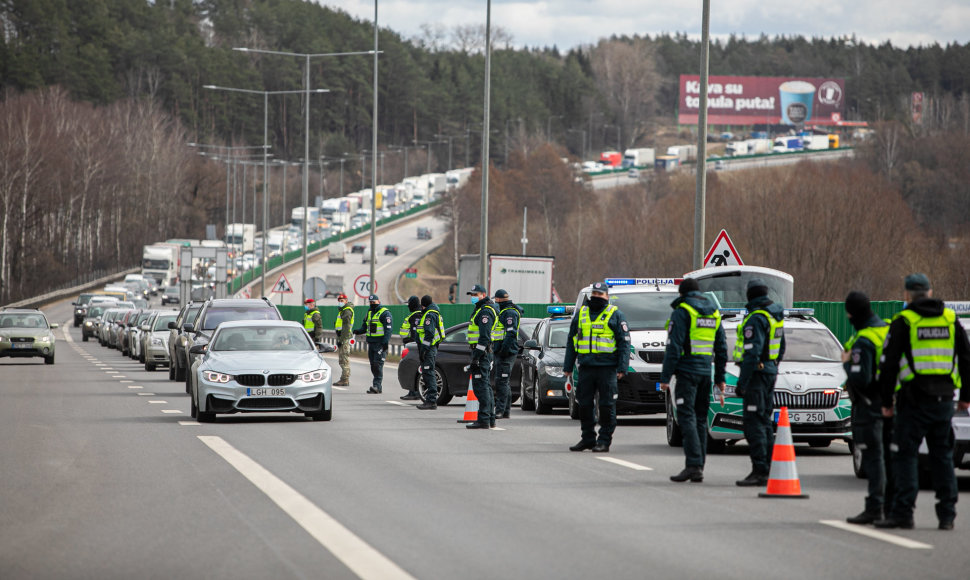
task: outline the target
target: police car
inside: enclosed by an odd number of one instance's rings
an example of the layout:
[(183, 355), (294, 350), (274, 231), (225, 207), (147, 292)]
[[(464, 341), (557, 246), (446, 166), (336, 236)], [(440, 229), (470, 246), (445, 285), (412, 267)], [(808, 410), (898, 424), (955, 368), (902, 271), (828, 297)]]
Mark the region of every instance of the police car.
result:
[[(679, 296), (677, 287), (681, 278), (610, 278), (605, 281), (609, 288), (610, 303), (618, 307), (628, 321), (631, 343), (631, 355), (627, 374), (618, 383), (617, 414), (652, 414), (666, 412), (665, 395), (659, 388), (659, 384), (667, 337), (665, 326), (671, 312), (670, 303)], [(573, 386), (577, 380), (574, 372), (573, 382), (566, 384), (570, 415), (574, 420), (579, 418)], [(577, 311), (590, 296), (591, 285), (579, 292), (575, 307)]]
[[(812, 309), (786, 309), (784, 323), (786, 348), (776, 381), (773, 400), (776, 422), (781, 407), (787, 407), (793, 440), (797, 442), (805, 442), (814, 447), (827, 447), (835, 439), (851, 440), (851, 405), (845, 385), (846, 377), (841, 360), (842, 347), (836, 336), (823, 324), (813, 317)], [(735, 393), (740, 366), (730, 361), (727, 366), (724, 405), (713, 396), (708, 415), (709, 448), (716, 452), (729, 443), (734, 443), (743, 438), (743, 399)], [(722, 321), (728, 343), (729, 356), (733, 348), (737, 330), (747, 312), (741, 310), (722, 309)], [(668, 426), (668, 443), (678, 438)]]

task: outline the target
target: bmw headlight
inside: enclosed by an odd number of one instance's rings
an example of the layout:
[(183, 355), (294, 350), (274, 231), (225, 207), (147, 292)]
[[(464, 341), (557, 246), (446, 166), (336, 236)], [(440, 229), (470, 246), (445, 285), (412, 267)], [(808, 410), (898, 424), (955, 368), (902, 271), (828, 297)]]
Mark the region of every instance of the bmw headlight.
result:
[(232, 375), (221, 373), (214, 371), (204, 371), (203, 374), (205, 380), (215, 383), (228, 383), (233, 379)]
[(548, 366), (548, 365), (544, 367), (544, 372), (551, 377), (564, 377), (563, 368), (560, 366)]
[(321, 382), (326, 381), (329, 377), (329, 369), (318, 369), (318, 370), (298, 375), (297, 378), (301, 381), (307, 383)]

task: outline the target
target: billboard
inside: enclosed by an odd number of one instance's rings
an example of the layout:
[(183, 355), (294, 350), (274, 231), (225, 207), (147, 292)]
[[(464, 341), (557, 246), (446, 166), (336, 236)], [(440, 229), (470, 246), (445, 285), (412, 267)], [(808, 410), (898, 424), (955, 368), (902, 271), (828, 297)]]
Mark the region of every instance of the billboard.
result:
[[(708, 124), (717, 125), (787, 124), (794, 125), (810, 124), (823, 125), (837, 125), (842, 121), (845, 100), (844, 79), (838, 78), (726, 76), (710, 76), (708, 90)], [(700, 96), (700, 77), (696, 75), (681, 75), (678, 108), (678, 124), (696, 124), (698, 119)]]
[(546, 256), (525, 256), (489, 254), (489, 295), (493, 296), (496, 290), (503, 289), (509, 292), (511, 298), (518, 303), (547, 303), (552, 299), (553, 285), (554, 257)]

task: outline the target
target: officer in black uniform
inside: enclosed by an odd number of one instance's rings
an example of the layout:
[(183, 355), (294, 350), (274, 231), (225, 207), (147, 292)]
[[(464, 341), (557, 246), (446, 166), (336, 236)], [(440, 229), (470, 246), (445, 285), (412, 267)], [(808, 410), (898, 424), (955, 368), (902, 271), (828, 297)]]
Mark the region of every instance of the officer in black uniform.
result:
[[(423, 356), (418, 337), (418, 330), (420, 319), (422, 315), (420, 298), (412, 295), (408, 300), (408, 304), (409, 314), (403, 322), (399, 332), (400, 336), (405, 343), (415, 343), (419, 358), (419, 364), (423, 364)], [(417, 384), (407, 394), (401, 397), (401, 400), (420, 400), (420, 396), (417, 389)]]
[(734, 360), (741, 365), (735, 392), (743, 398), (743, 429), (749, 448), (752, 465), (752, 472), (743, 479), (735, 482), (739, 486), (763, 486), (767, 484), (774, 439), (773, 410), (773, 393), (778, 371), (778, 364), (783, 359), (785, 348), (783, 325), (784, 309), (769, 298), (767, 285), (761, 278), (753, 278), (748, 283), (746, 292), (748, 301), (745, 307), (748, 313), (742, 324), (738, 326), (738, 334), (735, 345)]
[(471, 296), (474, 307), (467, 333), (467, 338), (471, 351), (472, 390), (479, 402), (478, 420), (465, 426), (469, 429), (488, 429), (495, 426), (494, 403), (492, 390), (490, 384), (490, 373), (493, 360), (491, 333), (497, 319), (497, 312), (494, 304), (488, 297), (487, 291), (480, 285), (475, 285), (467, 294)]
[[(711, 390), (711, 363), (714, 362), (714, 382), (723, 394), (727, 354), (725, 334), (716, 304), (699, 291), (699, 285), (695, 279), (687, 278), (678, 286), (679, 297), (670, 304), (673, 310), (668, 323), (668, 338), (660, 381), (662, 390), (674, 397), (677, 421), (681, 429), (685, 459), (685, 469), (670, 478), (673, 482), (702, 482), (707, 448), (707, 421)], [(677, 379), (674, 392), (670, 392), (669, 385), (672, 375)]]
[(846, 518), (848, 523), (859, 524), (869, 524), (883, 518), (884, 507), (891, 506), (893, 491), (893, 479), (891, 475), (891, 458), (889, 450), (892, 431), (892, 419), (882, 417), (881, 394), (878, 389), (877, 378), (878, 366), (889, 327), (887, 323), (873, 313), (869, 299), (863, 292), (853, 291), (846, 297), (845, 306), (850, 322), (856, 331), (846, 344), (843, 354), (843, 365), (847, 376), (846, 385), (852, 404), (851, 420), (854, 446), (861, 452), (863, 469), (868, 480), (868, 494), (865, 500), (865, 509), (858, 515)]
[(381, 306), (380, 298), (373, 294), (368, 297), (370, 306), (366, 316), (362, 322), (362, 326), (354, 331), (355, 335), (365, 334), (368, 348), (368, 354), (373, 380), (372, 386), (368, 389), (367, 393), (378, 394), (382, 392), (383, 367), (385, 362), (390, 338), (393, 332), (393, 322), (391, 312), (386, 308)]
[(494, 299), (499, 310), (497, 324), (493, 329), (492, 344), (492, 349), (495, 356), (495, 362), (493, 371), (495, 411), (496, 418), (510, 419), (511, 397), (510, 383), (512, 371), (519, 348), (518, 341), (518, 333), (522, 310), (511, 300), (507, 291), (503, 289), (495, 291)]
[(433, 301), (431, 295), (426, 295), (421, 298), (422, 313), (418, 329), (419, 347), (422, 352), (422, 365), (421, 370), (422, 380), (425, 386), (425, 401), (416, 408), (424, 410), (433, 410), (437, 408), (437, 399), (439, 394), (437, 390), (437, 381), (435, 366), (438, 345), (445, 335), (444, 323), (439, 308)]
[[(875, 527), (912, 529), (914, 525), (913, 516), (918, 489), (918, 449), (924, 437), (928, 448), (930, 474), (937, 500), (936, 511), (939, 530), (953, 530), (958, 492), (952, 455), (954, 443), (952, 424), (957, 373), (964, 387), (970, 384), (970, 345), (965, 330), (957, 320), (954, 311), (945, 307), (941, 300), (933, 298), (929, 280), (924, 274), (915, 273), (906, 277), (904, 298), (907, 305), (892, 321), (883, 353), (878, 382), (883, 408), (883, 417), (895, 417), (893, 440), (893, 466), (896, 488), (893, 503), (886, 518), (875, 522)], [(958, 409), (970, 409), (970, 388), (960, 387)], [(891, 406), (895, 395), (895, 409)]]
[[(574, 365), (578, 364), (578, 381), (575, 394), (580, 416), (582, 436), (581, 441), (568, 449), (579, 452), (589, 448), (594, 452), (609, 452), (616, 423), (615, 401), (617, 394), (617, 381), (623, 377), (628, 369), (630, 349), (629, 329), (624, 314), (608, 302), (608, 287), (602, 281), (592, 284), (589, 300), (579, 310), (573, 318), (569, 332), (563, 366), (564, 373), (571, 376)], [(597, 438), (595, 411), (598, 396), (600, 430)]]

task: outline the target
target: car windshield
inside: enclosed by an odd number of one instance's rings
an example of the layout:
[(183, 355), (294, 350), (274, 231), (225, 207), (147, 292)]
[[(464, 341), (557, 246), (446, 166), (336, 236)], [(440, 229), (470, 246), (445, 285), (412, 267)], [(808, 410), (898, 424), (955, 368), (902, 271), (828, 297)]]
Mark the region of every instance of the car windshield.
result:
[(91, 318), (98, 317), (102, 314), (106, 307), (100, 306), (93, 306), (88, 309), (87, 317)]
[(80, 294), (76, 302), (76, 305), (81, 306), (89, 303), (94, 294)]
[(636, 293), (615, 294), (610, 296), (610, 302), (617, 307), (624, 315), (631, 331), (654, 329), (662, 329), (668, 319), (671, 312), (670, 304), (677, 297), (676, 293), (640, 292)]
[(539, 319), (533, 320), (520, 319), (520, 333), (524, 332), (526, 337), (531, 337), (535, 328), (538, 325)]
[(43, 315), (27, 313), (11, 313), (9, 314), (0, 314), (0, 328), (34, 328), (36, 329), (48, 327), (46, 320)]
[(707, 277), (696, 277), (701, 292), (712, 292), (717, 298), (721, 306), (725, 308), (743, 308), (747, 303), (747, 283), (754, 278), (760, 278), (765, 282), (769, 290), (768, 297), (774, 302), (790, 309), (793, 303), (793, 286), (788, 280), (765, 273), (729, 271), (720, 274), (715, 273)]
[(570, 320), (563, 320), (550, 323), (548, 326), (548, 340), (547, 347), (553, 349), (562, 349), (566, 348), (568, 335), (571, 322)]
[(786, 328), (784, 331), (786, 346), (784, 357), (784, 362), (841, 362), (842, 348), (837, 339), (825, 329), (797, 328)]
[(179, 288), (175, 286), (170, 286), (165, 288), (165, 294), (172, 295), (178, 295), (179, 293)]
[(214, 337), (211, 347), (211, 351), (310, 351), (315, 349), (305, 332), (295, 327), (253, 326), (255, 327), (234, 327), (220, 330)]
[(159, 331), (168, 329), (168, 323), (177, 320), (177, 314), (171, 314), (169, 315), (160, 315), (156, 318), (155, 323), (153, 327), (153, 331)]
[(279, 320), (280, 318), (275, 308), (264, 308), (266, 307), (254, 308), (245, 305), (244, 307), (227, 307), (211, 308), (206, 312), (205, 319), (201, 326), (202, 330), (212, 330), (216, 328), (223, 322), (234, 320)]

